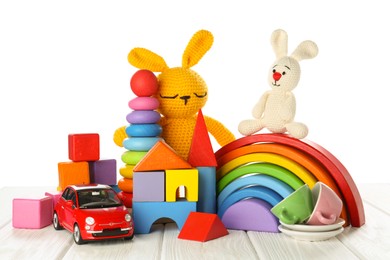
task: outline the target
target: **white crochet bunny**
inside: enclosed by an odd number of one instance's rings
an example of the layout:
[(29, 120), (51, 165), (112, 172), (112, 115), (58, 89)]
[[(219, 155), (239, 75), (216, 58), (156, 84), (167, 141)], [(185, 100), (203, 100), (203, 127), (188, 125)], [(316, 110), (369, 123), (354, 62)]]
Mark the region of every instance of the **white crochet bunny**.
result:
[(240, 122), (238, 129), (242, 135), (251, 135), (265, 128), (274, 133), (288, 133), (292, 136), (299, 139), (307, 137), (308, 129), (305, 124), (294, 121), (296, 106), (295, 97), (291, 91), (296, 87), (299, 81), (301, 72), (299, 62), (301, 60), (314, 58), (318, 53), (317, 45), (311, 41), (303, 41), (290, 56), (287, 56), (288, 48), (288, 37), (285, 31), (280, 29), (273, 32), (271, 38), (271, 44), (276, 56), (276, 60), (270, 68), (268, 80), (272, 90), (266, 91), (254, 107), (251, 113), (255, 119), (251, 119)]

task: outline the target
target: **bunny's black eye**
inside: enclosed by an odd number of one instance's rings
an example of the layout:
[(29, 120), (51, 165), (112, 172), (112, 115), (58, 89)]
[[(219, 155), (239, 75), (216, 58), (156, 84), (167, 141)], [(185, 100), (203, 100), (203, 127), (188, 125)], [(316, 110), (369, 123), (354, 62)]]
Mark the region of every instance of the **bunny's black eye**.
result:
[(204, 95), (203, 95), (195, 93), (193, 93), (196, 97), (201, 98), (205, 97), (206, 95), (207, 97), (207, 93), (206, 91)]
[(170, 99), (174, 99), (179, 96), (177, 95), (179, 94), (177, 94), (173, 96), (164, 96), (160, 94), (161, 99), (162, 98)]
[(275, 73), (276, 71), (274, 68), (272, 72)]
[(284, 71), (283, 70), (282, 75), (285, 75), (287, 73)]

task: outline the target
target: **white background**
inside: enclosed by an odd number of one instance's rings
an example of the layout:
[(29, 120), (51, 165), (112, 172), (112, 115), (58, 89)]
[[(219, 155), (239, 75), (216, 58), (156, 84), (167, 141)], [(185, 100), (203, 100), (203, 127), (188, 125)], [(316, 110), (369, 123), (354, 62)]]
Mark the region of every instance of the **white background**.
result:
[(214, 46), (193, 69), (203, 77), (209, 88), (209, 99), (202, 113), (221, 121), (239, 138), (237, 127), (241, 120), (251, 118), (251, 109), (263, 92), (269, 89), (266, 79), (269, 67), (275, 58), (269, 40), (273, 30), (283, 28), (289, 35), (289, 49), (291, 53), (301, 41), (309, 39), (315, 41), (319, 48), (319, 55), (314, 59), (301, 61), (301, 81), (294, 91), (297, 101), (296, 120), (307, 124), (310, 132), (307, 138), (323, 146), (337, 157), (347, 168), (356, 182), (390, 182), (387, 164), (390, 144), (388, 123), (389, 103), (389, 28), (390, 20), (386, 1), (287, 1), (101, 1), (1, 1), (0, 6), (0, 186), (58, 186), (57, 162), (68, 161), (67, 139), (68, 133), (100, 133), (101, 159), (117, 159), (118, 167), (122, 166), (120, 159), (123, 150), (113, 143), (112, 138), (115, 129), (127, 123), (125, 117), (130, 111), (126, 102), (135, 97), (129, 86), (130, 77), (137, 70), (127, 62), (127, 54), (133, 47), (145, 47), (161, 55), (170, 67), (180, 66), (182, 53), (192, 35), (199, 29), (207, 29), (214, 34)]

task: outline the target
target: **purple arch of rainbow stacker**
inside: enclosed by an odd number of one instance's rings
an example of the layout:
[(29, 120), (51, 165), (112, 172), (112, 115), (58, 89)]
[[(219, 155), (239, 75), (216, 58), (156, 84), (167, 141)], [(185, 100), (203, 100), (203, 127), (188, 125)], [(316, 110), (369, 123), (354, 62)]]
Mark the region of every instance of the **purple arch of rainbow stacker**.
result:
[[(217, 198), (218, 208), (218, 215), (226, 227), (226, 228), (233, 229), (257, 231), (278, 232), (277, 226), (277, 218), (271, 213), (270, 209), (292, 193), (295, 190), (290, 186), (279, 179), (265, 174), (258, 174), (250, 175), (250, 174), (243, 177), (239, 177), (224, 187)], [(251, 202), (246, 200), (255, 200)]]
[[(257, 134), (238, 139), (224, 146), (215, 153), (216, 158), (218, 163), (217, 170), (231, 160), (235, 160), (235, 156), (247, 156), (247, 158), (256, 158), (256, 155), (250, 156), (247, 154), (246, 149), (250, 150), (250, 153), (257, 153), (259, 158), (262, 153), (271, 153), (275, 151), (263, 151), (267, 144), (276, 144), (278, 156), (290, 157), (288, 159), (296, 162), (311, 170), (309, 171), (317, 181), (323, 181), (327, 184), (334, 185), (332, 186), (342, 199), (344, 204), (344, 211), (346, 215), (346, 222), (355, 227), (359, 227), (365, 224), (365, 217), (363, 205), (359, 192), (351, 176), (348, 171), (340, 161), (332, 154), (321, 146), (309, 140), (300, 140), (284, 134)], [(259, 163), (257, 160), (252, 162), (246, 162), (246, 164)], [(222, 176), (217, 176), (218, 182)], [(229, 154), (234, 155), (229, 158)]]
[(242, 200), (250, 198), (254, 198), (259, 199), (266, 202), (272, 206), (274, 206), (280, 202), (283, 198), (280, 194), (269, 188), (262, 186), (249, 186), (251, 187), (244, 188), (234, 192), (227, 196), (225, 200), (219, 205), (218, 210), (218, 215), (221, 219), (228, 208), (234, 204)]
[(272, 205), (263, 200), (255, 198), (249, 198), (247, 199), (241, 200), (231, 206), (226, 210), (221, 219), (224, 224), (227, 228), (232, 229), (251, 231), (274, 232), (274, 233), (279, 232), (278, 228), (279, 222), (278, 220), (271, 212)]

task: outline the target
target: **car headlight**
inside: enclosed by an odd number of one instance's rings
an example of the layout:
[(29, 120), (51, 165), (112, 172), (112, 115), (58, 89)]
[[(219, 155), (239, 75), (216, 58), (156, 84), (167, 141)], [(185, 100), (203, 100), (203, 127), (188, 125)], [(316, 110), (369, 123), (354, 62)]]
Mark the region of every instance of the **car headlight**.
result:
[(93, 225), (95, 222), (94, 218), (90, 217), (87, 217), (85, 220), (86, 224), (91, 225)]
[(125, 219), (127, 222), (131, 221), (131, 217), (130, 214), (126, 214), (125, 217)]

